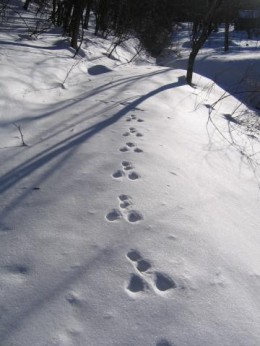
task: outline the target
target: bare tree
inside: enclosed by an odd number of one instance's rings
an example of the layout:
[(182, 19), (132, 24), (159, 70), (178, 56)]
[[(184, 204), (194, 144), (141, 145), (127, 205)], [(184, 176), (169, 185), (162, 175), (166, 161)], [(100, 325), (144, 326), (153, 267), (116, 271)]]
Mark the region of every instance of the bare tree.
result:
[(205, 14), (199, 23), (194, 21), (191, 39), (192, 48), (191, 46), (191, 52), (189, 56), (188, 63), (186, 78), (187, 83), (191, 86), (192, 82), (193, 72), (195, 60), (198, 53), (204, 44), (211, 34), (214, 28), (215, 19), (217, 14), (217, 12), (221, 5), (222, 0), (214, 0), (210, 1), (207, 1), (207, 5)]
[(224, 32), (224, 50), (226, 53), (229, 49), (229, 43), (230, 29), (231, 25), (235, 20), (238, 16), (238, 12), (240, 4), (241, 4), (241, 0), (227, 0), (223, 6), (222, 11), (221, 19), (223, 20), (225, 29)]

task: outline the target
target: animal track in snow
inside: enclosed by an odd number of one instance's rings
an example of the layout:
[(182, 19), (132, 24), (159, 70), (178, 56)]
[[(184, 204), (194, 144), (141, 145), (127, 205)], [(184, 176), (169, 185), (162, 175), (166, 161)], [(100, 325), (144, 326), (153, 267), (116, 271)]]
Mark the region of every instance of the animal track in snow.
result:
[(133, 127), (129, 128), (129, 131), (124, 132), (122, 135), (122, 136), (127, 137), (131, 135), (135, 134), (136, 137), (141, 137), (145, 136), (140, 132), (136, 132), (138, 131), (134, 128)]
[(141, 260), (142, 258), (139, 252), (135, 250), (131, 250), (127, 253), (127, 257), (132, 261), (135, 262)]
[(125, 171), (133, 169), (133, 166), (129, 165), (129, 166), (124, 167), (124, 170), (127, 170)]
[(151, 268), (151, 264), (147, 261), (143, 259), (140, 259), (137, 264), (137, 267), (138, 271), (142, 272), (146, 272), (147, 270)]
[(128, 142), (124, 145), (126, 146), (121, 147), (119, 150), (122, 152), (126, 152), (131, 150), (132, 149), (134, 150), (132, 151), (139, 153), (143, 152), (143, 150), (137, 147), (136, 146), (133, 142)]
[(123, 161), (122, 164), (122, 169), (120, 169), (116, 171), (112, 174), (112, 177), (115, 179), (119, 179), (124, 177), (125, 176), (125, 172), (124, 171), (132, 171), (129, 173), (128, 175), (128, 179), (133, 181), (139, 179), (140, 177), (140, 175), (136, 172), (130, 170), (133, 170), (134, 167), (132, 165), (129, 161)]
[(111, 222), (119, 220), (122, 218), (131, 223), (134, 223), (142, 220), (143, 218), (142, 214), (138, 211), (129, 209), (132, 205), (131, 196), (124, 194), (122, 194), (118, 196), (120, 210), (118, 209), (113, 209), (106, 215), (106, 219)]
[(134, 120), (138, 119), (137, 118), (137, 116), (133, 114), (132, 114), (128, 117), (127, 117), (126, 121), (128, 122)]
[(120, 201), (120, 208), (125, 209), (129, 207), (129, 205), (130, 207), (132, 203), (130, 201), (131, 197), (129, 195), (125, 195), (123, 194), (119, 196), (118, 197)]
[(136, 120), (138, 122), (144, 122), (144, 120), (140, 118), (137, 119), (137, 116), (133, 114), (131, 115), (129, 116), (131, 117), (127, 117), (126, 121), (129, 122), (133, 120)]
[(134, 267), (138, 271), (140, 276), (144, 279), (146, 283), (150, 282), (156, 289), (162, 292), (164, 292), (177, 287), (174, 281), (166, 274), (159, 272), (154, 272), (150, 270), (152, 266), (150, 262), (142, 257), (140, 253), (136, 250), (133, 249), (128, 252), (126, 256), (132, 263)]
[(106, 216), (106, 219), (111, 222), (116, 221), (122, 218), (122, 216), (121, 212), (117, 209), (113, 209), (113, 210), (109, 212)]
[(118, 170), (112, 174), (112, 177), (116, 179), (123, 177), (125, 174), (122, 170)]
[(142, 153), (143, 151), (143, 150), (139, 148), (135, 148), (134, 151), (134, 152), (138, 153)]
[(130, 165), (132, 164), (128, 161), (122, 161), (122, 166), (125, 167)]
[(136, 269), (140, 272), (145, 272), (152, 267), (151, 266), (151, 265), (147, 260), (143, 259), (141, 255), (138, 251), (134, 250), (130, 250), (127, 254), (126, 256), (133, 262), (137, 262), (135, 264)]
[(135, 293), (142, 292), (146, 289), (148, 288), (146, 282), (141, 278), (137, 275), (136, 274), (132, 274), (127, 288), (130, 292)]
[(135, 180), (139, 179), (140, 176), (135, 172), (131, 172), (128, 176), (129, 179), (131, 180)]
[(126, 200), (130, 199), (132, 198), (130, 196), (125, 194), (122, 194), (118, 196), (119, 200), (123, 202), (124, 201), (128, 201)]
[(134, 223), (142, 220), (143, 218), (142, 214), (138, 211), (134, 210), (132, 210), (128, 213), (127, 218), (127, 219), (130, 223)]
[(121, 147), (119, 150), (122, 152), (126, 152), (130, 150), (129, 149), (127, 146), (123, 146), (125, 147)]
[(135, 147), (135, 144), (132, 142), (127, 142), (126, 145), (127, 147), (131, 148)]
[(127, 161), (123, 161), (122, 164), (124, 170), (129, 170), (133, 169), (133, 167), (131, 163), (132, 162)]
[(156, 272), (155, 275), (155, 284), (158, 290), (163, 291), (164, 291), (168, 290), (172, 288), (176, 288), (176, 285), (174, 281), (167, 275), (162, 273)]

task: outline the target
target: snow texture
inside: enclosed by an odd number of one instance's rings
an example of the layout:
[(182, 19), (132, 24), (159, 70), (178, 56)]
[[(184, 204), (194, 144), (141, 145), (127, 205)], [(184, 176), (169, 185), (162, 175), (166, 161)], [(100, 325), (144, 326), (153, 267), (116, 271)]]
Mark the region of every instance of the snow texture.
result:
[[(213, 110), (211, 106), (225, 91), (205, 76), (197, 75), (195, 88), (185, 84), (185, 71), (146, 63), (124, 64), (132, 56), (126, 48), (117, 50), (121, 61), (109, 59), (103, 54), (108, 43), (89, 35), (88, 47), (81, 46), (80, 56), (74, 59), (67, 40), (54, 31), (39, 36), (37, 40), (27, 40), (22, 20), (10, 13), (10, 21), (2, 26), (0, 32), (1, 113), (0, 130), (0, 346), (149, 346), (260, 346), (260, 231), (259, 196), (257, 154), (259, 150), (259, 137), (240, 131), (244, 124), (228, 121), (239, 101), (233, 96), (221, 100)], [(213, 71), (228, 63), (229, 55), (217, 55), (213, 65), (202, 59), (200, 65), (204, 72)], [(231, 53), (238, 69), (248, 63), (249, 55), (237, 50)], [(259, 58), (259, 51), (250, 51), (250, 60)], [(26, 145), (22, 145), (19, 126)], [(233, 75), (225, 74), (231, 83)], [(31, 14), (23, 13), (29, 20)]]

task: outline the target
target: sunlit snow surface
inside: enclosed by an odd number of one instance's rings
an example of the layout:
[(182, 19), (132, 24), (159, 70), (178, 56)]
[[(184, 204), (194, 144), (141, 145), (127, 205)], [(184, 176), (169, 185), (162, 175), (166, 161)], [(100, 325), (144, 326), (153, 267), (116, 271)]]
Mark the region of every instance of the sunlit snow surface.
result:
[[(225, 92), (203, 76), (197, 75), (194, 88), (185, 84), (185, 71), (145, 63), (127, 64), (132, 52), (124, 48), (119, 49), (117, 60), (108, 59), (104, 54), (110, 43), (100, 39), (99, 45), (94, 45), (94, 38), (90, 34), (87, 46), (82, 48), (80, 56), (75, 59), (66, 39), (53, 32), (42, 35), (36, 40), (28, 40), (21, 21), (11, 19), (12, 25), (2, 25), (0, 33), (1, 114), (0, 126), (0, 346), (151, 346), (256, 346), (260, 344), (260, 268), (259, 157), (259, 136), (240, 120), (249, 111), (244, 105), (239, 108), (240, 113), (234, 113), (239, 101), (232, 97), (223, 98), (212, 110), (212, 106)], [(244, 64), (248, 57), (238, 50), (232, 56)], [(228, 58), (227, 54), (216, 59), (223, 65)]]

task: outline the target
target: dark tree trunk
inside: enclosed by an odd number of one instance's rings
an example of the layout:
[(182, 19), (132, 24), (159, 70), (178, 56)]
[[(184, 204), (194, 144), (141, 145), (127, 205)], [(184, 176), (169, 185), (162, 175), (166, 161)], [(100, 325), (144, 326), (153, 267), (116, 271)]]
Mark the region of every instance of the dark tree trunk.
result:
[(72, 16), (71, 27), (71, 47), (75, 49), (77, 49), (77, 43), (79, 34), (80, 26), (81, 19), (83, 18), (83, 14), (84, 8), (82, 2), (82, 0), (75, 0), (75, 2)]
[(203, 26), (202, 31), (199, 35), (199, 38), (192, 44), (192, 48), (191, 52), (189, 56), (187, 69), (186, 80), (189, 85), (191, 85), (192, 81), (193, 72), (195, 60), (197, 56), (198, 53), (203, 46), (206, 41), (210, 35), (213, 29), (213, 26), (208, 23), (205, 23), (207, 24)]
[(226, 53), (229, 49), (229, 32), (230, 24), (231, 23), (227, 22), (225, 24), (225, 29), (224, 44), (224, 50)]
[(84, 29), (88, 29), (90, 14), (92, 2), (92, 0), (88, 0), (87, 2), (84, 18), (84, 23), (83, 25)]
[(192, 48), (192, 50), (189, 56), (187, 69), (186, 80), (187, 84), (191, 85), (192, 84), (192, 80), (194, 67), (195, 60), (200, 48), (198, 47), (200, 46)]
[(31, 2), (31, 0), (26, 0), (24, 5), (23, 8), (24, 10), (28, 11), (29, 6)]
[(61, 6), (63, 6), (63, 10), (62, 12), (64, 13), (63, 22), (63, 27), (64, 33), (70, 33), (71, 15), (73, 4), (73, 2), (71, 1), (67, 1)]
[(107, 30), (108, 24), (107, 19), (108, 21), (107, 15), (109, 11), (109, 4), (107, 0), (99, 0), (98, 7), (97, 5), (96, 12), (96, 17), (95, 36), (96, 34), (97, 36), (98, 32), (101, 32), (103, 36), (106, 30)]
[(214, 28), (214, 18), (216, 11), (220, 5), (222, 1), (223, 0), (213, 0), (205, 16), (201, 22), (201, 30), (197, 29), (195, 33), (193, 30), (193, 34), (197, 36), (193, 37), (192, 38), (192, 49), (188, 60), (188, 64), (186, 76), (186, 80), (189, 85), (193, 84), (192, 83), (193, 70), (196, 57), (199, 51), (203, 46), (206, 41), (211, 34), (211, 33)]
[[(63, 22), (64, 14), (64, 6), (62, 2), (60, 1), (58, 1), (57, 14), (55, 15), (56, 19), (55, 18), (56, 22), (56, 23), (58, 26), (62, 26)], [(64, 29), (64, 26), (63, 27)]]
[(58, 24), (57, 23), (56, 18), (56, 13), (57, 1), (55, 0), (53, 0), (52, 5), (52, 9), (51, 20), (54, 25)]

